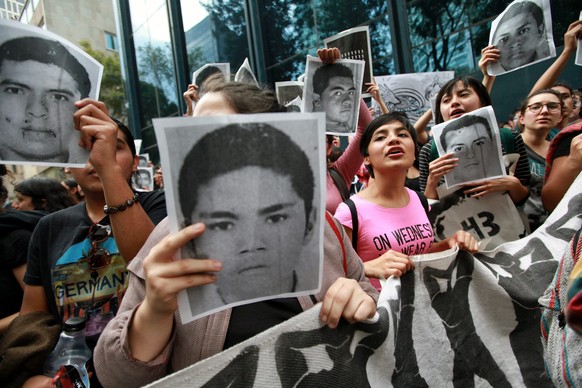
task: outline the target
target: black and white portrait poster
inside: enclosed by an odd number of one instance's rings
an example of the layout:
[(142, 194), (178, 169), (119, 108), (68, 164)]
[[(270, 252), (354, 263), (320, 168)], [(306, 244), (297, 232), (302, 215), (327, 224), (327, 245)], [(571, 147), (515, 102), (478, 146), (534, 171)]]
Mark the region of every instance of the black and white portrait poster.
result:
[[(579, 66), (582, 66), (582, 37), (579, 37), (578, 39), (577, 52), (576, 50), (575, 64)], [(582, 20), (582, 10), (580, 13), (579, 20)]]
[(440, 157), (451, 152), (458, 159), (457, 166), (449, 173), (445, 175), (445, 184), (448, 188), (468, 183), (502, 176), (506, 175), (502, 154), (499, 130), (493, 109), (490, 105), (471, 112), (460, 117), (437, 125), (432, 128), (433, 136)]
[(142, 192), (151, 191), (154, 189), (153, 168), (151, 167), (138, 167), (136, 171), (132, 177), (133, 182), (132, 183), (133, 188), (137, 191), (144, 191)]
[(498, 75), (510, 72), (541, 61), (556, 56), (555, 44), (553, 39), (550, 0), (518, 0), (513, 2), (492, 22), (489, 40), (489, 45), (495, 45), (500, 51), (500, 58), (497, 63), (488, 65), (488, 74), (493, 75)]
[(2, 137), (0, 144), (0, 163), (13, 164), (25, 164), (80, 167), (84, 166), (88, 158), (89, 152), (79, 146), (80, 133), (74, 127), (73, 114), (78, 110), (73, 103), (88, 97), (97, 100), (103, 71), (103, 66), (75, 45), (50, 32), (40, 28), (15, 21), (0, 19), (0, 83), (2, 87), (0, 91), (0, 130)]
[(331, 48), (335, 47), (340, 50), (342, 59), (362, 60), (365, 61), (363, 80), (361, 91), (363, 97), (370, 97), (367, 91), (366, 83), (371, 83), (373, 75), (371, 47), (369, 32), (369, 26), (362, 26), (343, 31), (331, 37), (324, 39), (325, 48)]
[(300, 101), (303, 94), (303, 89), (304, 83), (299, 81), (284, 81), (280, 82), (275, 82), (275, 89), (277, 98), (280, 104), (286, 106), (292, 102), (297, 100), (298, 96)]
[(210, 63), (205, 65), (193, 72), (192, 83), (200, 87), (202, 87), (203, 84), (209, 77), (219, 73), (221, 73), (223, 77), (225, 82), (230, 81), (230, 63)]
[(303, 91), (303, 103), (302, 112), (325, 112), (326, 122), (325, 128), (328, 134), (347, 135), (355, 133), (359, 114), (359, 105), (365, 61), (340, 59), (333, 64), (324, 63), (317, 58), (311, 56), (307, 56), (305, 81)]
[(254, 84), (258, 86), (258, 82), (254, 73), (247, 58), (245, 60), (236, 73), (234, 79), (235, 82), (249, 83)]
[(538, 300), (551, 282), (568, 242), (582, 224), (582, 178), (578, 177), (563, 200), (542, 226), (529, 236), (473, 255), (455, 248), (441, 253), (411, 257), (416, 267), (400, 278), (392, 277), (386, 281), (378, 301), (376, 317), (368, 321), (352, 324), (342, 320), (336, 329), (330, 329), (319, 320), (320, 305), (227, 350), (150, 385), (154, 387), (180, 386), (313, 387), (553, 387), (546, 374), (543, 357)]
[[(374, 77), (382, 98), (390, 111), (396, 111), (405, 112), (413, 124), (429, 109), (431, 109), (431, 99), (434, 99), (443, 85), (454, 77), (454, 71), (444, 71), (442, 72), (412, 73)], [(372, 106), (379, 113), (380, 108), (376, 101), (372, 99)], [(433, 121), (428, 125), (434, 125)]]
[(231, 307), (268, 299), (309, 294), (320, 288), (323, 259), (322, 245), (325, 176), (323, 114), (273, 113), (269, 114), (165, 119), (154, 119), (154, 125), (164, 172), (164, 183), (171, 231), (175, 232), (186, 226), (200, 222), (207, 226), (204, 233), (181, 250), (181, 259), (210, 258), (221, 260), (223, 265), (214, 284), (189, 289), (179, 294), (178, 299), (182, 322), (186, 323), (199, 317)]
[(149, 153), (138, 154), (139, 159), (139, 163), (138, 166), (141, 167), (148, 167), (149, 165), (150, 160)]

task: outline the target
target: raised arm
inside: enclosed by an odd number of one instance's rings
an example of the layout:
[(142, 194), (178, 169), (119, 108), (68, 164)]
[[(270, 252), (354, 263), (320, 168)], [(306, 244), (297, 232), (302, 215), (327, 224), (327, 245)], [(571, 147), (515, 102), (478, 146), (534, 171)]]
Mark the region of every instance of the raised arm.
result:
[[(129, 182), (129, 177), (125, 176), (122, 168), (116, 158), (118, 146), (117, 134), (118, 130), (117, 124), (110, 118), (107, 108), (103, 102), (87, 99), (75, 103), (79, 110), (74, 114), (75, 125), (81, 132), (81, 145), (90, 150), (89, 161), (100, 178), (103, 188), (106, 204), (110, 206), (114, 206), (124, 203), (135, 196)], [(133, 259), (155, 226), (139, 202), (123, 211), (110, 215), (110, 220), (121, 255), (127, 261)], [(137, 166), (138, 158), (134, 155), (134, 170)]]
[(489, 93), (491, 93), (492, 87), (496, 77), (488, 74), (487, 70), (487, 66), (492, 63), (496, 63), (500, 57), (500, 50), (493, 45), (489, 45), (481, 50), (481, 57), (478, 64), (481, 71), (483, 75), (483, 79), (482, 83), (486, 88)]
[(389, 113), (389, 109), (384, 102), (380, 93), (378, 85), (376, 84), (374, 79), (373, 78), (371, 83), (365, 83), (368, 87), (367, 91), (378, 104), (380, 107), (382, 114), (386, 114)]
[(567, 31), (564, 36), (564, 48), (561, 54), (556, 59), (554, 62), (538, 80), (531, 90), (529, 94), (539, 90), (552, 87), (559, 77), (573, 54), (576, 52), (578, 39), (582, 37), (582, 21), (578, 20), (570, 24)]

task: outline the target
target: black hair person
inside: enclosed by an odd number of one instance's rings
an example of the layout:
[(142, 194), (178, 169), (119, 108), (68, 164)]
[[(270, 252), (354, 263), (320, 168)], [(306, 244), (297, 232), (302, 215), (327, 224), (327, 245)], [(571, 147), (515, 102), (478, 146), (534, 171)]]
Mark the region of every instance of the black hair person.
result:
[[(394, 121), (399, 121), (410, 134), (415, 144), (415, 160), (418, 156), (419, 149), (417, 141), (417, 133), (416, 131), (410, 122), (405, 112), (390, 112), (376, 118), (368, 125), (363, 134), (360, 143), (360, 152), (363, 157), (369, 156), (368, 149), (370, 143), (374, 133), (382, 126)], [(372, 178), (374, 178), (374, 173), (372, 165), (366, 165), (367, 168)]]
[[(197, 221), (190, 219), (191, 215), (196, 207), (198, 199), (198, 189), (217, 177), (249, 166), (264, 168), (286, 177), (290, 177), (293, 189), (304, 202), (306, 217), (309, 221), (313, 205), (314, 189), (314, 176), (305, 152), (286, 134), (268, 124), (260, 123), (251, 123), (247, 124), (231, 124), (209, 133), (202, 137), (192, 148), (188, 153), (180, 170), (178, 190), (182, 212), (186, 220), (186, 225)], [(310, 227), (306, 224), (306, 231)]]
[(471, 87), (475, 91), (479, 98), (481, 103), (481, 107), (483, 107), (491, 105), (491, 98), (485, 86), (477, 79), (473, 77), (462, 75), (464, 76), (458, 76), (452, 79), (443, 85), (436, 97), (435, 122), (438, 124), (444, 122), (440, 109), (441, 102), (444, 96), (452, 94), (456, 84), (460, 81), (462, 82), (465, 88)]
[(71, 75), (76, 82), (81, 98), (87, 98), (91, 89), (91, 83), (88, 73), (81, 63), (74, 57), (64, 45), (57, 41), (53, 41), (38, 37), (20, 37), (4, 42), (0, 47), (0, 67), (4, 60), (8, 60), (17, 62), (34, 61), (42, 63), (55, 65), (61, 68)]
[(50, 213), (66, 208), (75, 204), (74, 203), (69, 192), (64, 188), (58, 180), (46, 177), (41, 177), (37, 176), (24, 180), (16, 185), (15, 184), (14, 190), (19, 193), (30, 197), (35, 210), (44, 210)]

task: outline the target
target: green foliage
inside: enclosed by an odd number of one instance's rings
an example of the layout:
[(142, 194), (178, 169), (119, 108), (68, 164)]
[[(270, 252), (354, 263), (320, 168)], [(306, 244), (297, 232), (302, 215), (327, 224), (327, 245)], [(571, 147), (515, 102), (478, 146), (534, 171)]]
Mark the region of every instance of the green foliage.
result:
[(80, 44), (84, 51), (104, 66), (104, 70), (101, 85), (99, 99), (107, 105), (111, 115), (123, 122), (126, 123), (128, 118), (124, 82), (121, 73), (120, 59), (118, 54), (107, 54), (99, 50), (92, 48), (91, 44), (87, 41), (81, 41)]

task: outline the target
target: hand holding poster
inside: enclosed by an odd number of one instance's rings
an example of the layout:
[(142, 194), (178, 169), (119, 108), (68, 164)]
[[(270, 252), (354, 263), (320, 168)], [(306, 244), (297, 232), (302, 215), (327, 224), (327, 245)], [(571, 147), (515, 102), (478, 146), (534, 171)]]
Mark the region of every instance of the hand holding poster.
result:
[(504, 74), (555, 56), (556, 52), (553, 39), (550, 4), (549, 0), (518, 0), (513, 2), (492, 22), (489, 41), (489, 45), (493, 45), (500, 50), (500, 58), (498, 62), (488, 65), (488, 74), (493, 75)]
[(182, 249), (181, 258), (209, 258), (220, 260), (223, 264), (215, 283), (191, 288), (178, 294), (180, 314), (183, 323), (231, 307), (274, 298), (311, 294), (320, 287), (323, 252), (322, 244), (324, 198), (322, 192), (325, 176), (323, 153), (319, 152), (320, 147), (324, 147), (323, 114), (272, 114), (166, 119), (154, 119), (154, 125), (160, 149), (161, 160), (164, 167), (166, 198), (171, 231), (175, 232), (187, 226), (202, 222), (206, 227), (205, 232)]
[(85, 98), (98, 99), (103, 66), (76, 46), (54, 34), (39, 28), (14, 21), (0, 20), (0, 82), (3, 86), (0, 95), (0, 127), (3, 137), (0, 147), (0, 163), (83, 167), (88, 159), (89, 151), (79, 146), (80, 133), (75, 129), (73, 115), (77, 110), (75, 102)]
[(340, 50), (342, 59), (360, 60), (365, 61), (363, 80), (361, 87), (362, 97), (369, 97), (366, 84), (372, 82), (373, 73), (372, 66), (372, 58), (369, 31), (369, 26), (362, 26), (343, 31), (331, 37), (324, 39), (325, 48), (331, 48), (335, 47)]
[(346, 135), (354, 133), (357, 127), (359, 112), (360, 93), (365, 62), (353, 60), (339, 60), (332, 64), (324, 63), (317, 58), (307, 56), (305, 85), (303, 91), (303, 105), (302, 112), (326, 112), (326, 132), (331, 134)]

